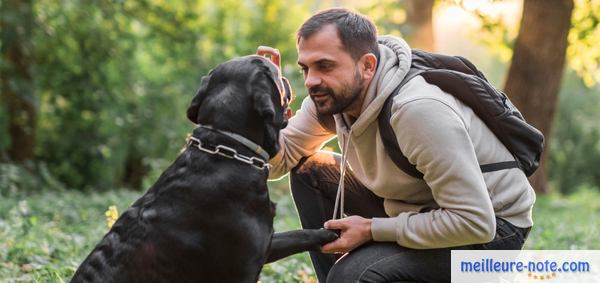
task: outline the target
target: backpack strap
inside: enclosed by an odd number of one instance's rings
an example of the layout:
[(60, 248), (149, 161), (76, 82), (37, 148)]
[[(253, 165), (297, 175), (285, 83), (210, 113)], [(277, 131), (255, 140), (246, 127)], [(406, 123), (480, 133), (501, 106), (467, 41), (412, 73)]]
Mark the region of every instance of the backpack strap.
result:
[(393, 98), (398, 94), (400, 89), (411, 79), (421, 74), (424, 71), (416, 68), (411, 68), (399, 85), (395, 88), (385, 101), (378, 118), (378, 120), (380, 135), (386, 151), (388, 155), (398, 168), (404, 172), (415, 178), (422, 179), (424, 174), (417, 170), (416, 166), (408, 161), (408, 160), (401, 151), (397, 142), (397, 138), (390, 123), (391, 113), (391, 107), (393, 102)]
[[(411, 79), (417, 76), (424, 74), (427, 70), (416, 68), (411, 68), (401, 83), (397, 86), (386, 100), (382, 108), (378, 117), (378, 122), (381, 140), (388, 155), (399, 169), (411, 176), (418, 179), (423, 179), (423, 173), (418, 170), (414, 164), (410, 163), (406, 156), (402, 152), (397, 141), (397, 137), (390, 123), (391, 115), (391, 107), (395, 96), (397, 96), (401, 88)], [(520, 168), (518, 161), (506, 161), (504, 162), (500, 162), (480, 165), (481, 173), (496, 171), (513, 168)], [(448, 89), (441, 88), (445, 91)], [(440, 86), (435, 83), (432, 84)]]

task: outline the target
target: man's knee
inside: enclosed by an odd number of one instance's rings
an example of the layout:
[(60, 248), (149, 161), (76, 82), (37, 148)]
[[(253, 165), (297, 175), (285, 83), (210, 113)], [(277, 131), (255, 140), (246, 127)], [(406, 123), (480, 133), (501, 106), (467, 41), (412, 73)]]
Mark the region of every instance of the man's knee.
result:
[(332, 152), (324, 151), (319, 151), (308, 157), (303, 157), (296, 167), (292, 170), (291, 174), (305, 174), (317, 170), (321, 168), (327, 168), (332, 167), (337, 168), (339, 165), (339, 157), (336, 153)]
[(353, 257), (348, 257), (350, 254), (346, 254), (342, 259), (338, 260), (334, 266), (330, 269), (327, 279), (326, 283), (336, 283), (353, 282), (357, 282), (361, 274), (364, 270), (364, 263), (361, 258)]
[(419, 251), (415, 253), (408, 249), (391, 242), (370, 242), (351, 252), (337, 261), (331, 270), (328, 277), (327, 283), (348, 282), (368, 283), (399, 282), (403, 282), (422, 281), (420, 280), (413, 280), (421, 277), (425, 273), (430, 273), (431, 267), (436, 265), (437, 261), (429, 261), (425, 262), (420, 259), (422, 253)]
[[(304, 157), (290, 173), (290, 177), (292, 190), (300, 184), (307, 184), (312, 187), (318, 186), (319, 180), (330, 179), (336, 176), (339, 178), (339, 159), (334, 152), (320, 151), (310, 156)], [(335, 178), (331, 180), (336, 182)]]

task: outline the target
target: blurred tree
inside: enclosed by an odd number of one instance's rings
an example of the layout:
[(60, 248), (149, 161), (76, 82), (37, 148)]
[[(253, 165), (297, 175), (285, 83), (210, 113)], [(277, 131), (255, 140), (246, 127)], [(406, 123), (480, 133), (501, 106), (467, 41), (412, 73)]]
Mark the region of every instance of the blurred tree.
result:
[[(34, 159), (35, 134), (37, 110), (33, 84), (32, 65), (32, 51), (33, 9), (32, 0), (2, 0), (0, 4), (0, 26), (1, 40), (0, 77), (1, 84), (0, 88), (3, 111), (8, 114), (8, 127), (7, 132), (10, 139), (7, 149), (0, 149), (11, 160), (19, 163)], [(1, 134), (6, 130), (2, 129)]]
[(361, 12), (367, 14), (376, 24), (379, 30), (379, 34), (389, 34), (401, 36), (414, 48), (430, 51), (435, 51), (435, 45), (433, 27), (433, 12), (435, 0), (378, 0), (360, 9)]
[[(552, 122), (554, 117), (561, 80), (563, 72), (567, 47), (567, 38), (571, 24), (571, 17), (574, 5), (573, 0), (552, 0), (548, 1), (530, 0), (525, 0), (519, 33), (516, 40), (511, 64), (505, 86), (505, 90), (510, 96), (515, 105), (521, 110), (528, 122), (543, 132), (546, 138), (546, 149), (549, 149)], [(549, 150), (545, 150), (542, 155), (540, 168), (530, 179), (534, 188), (539, 192), (547, 192), (547, 184), (546, 161)]]
[(433, 24), (432, 20), (434, 0), (404, 0), (406, 12), (406, 32), (402, 32), (407, 40), (411, 45), (411, 47), (429, 51), (435, 51), (434, 39)]

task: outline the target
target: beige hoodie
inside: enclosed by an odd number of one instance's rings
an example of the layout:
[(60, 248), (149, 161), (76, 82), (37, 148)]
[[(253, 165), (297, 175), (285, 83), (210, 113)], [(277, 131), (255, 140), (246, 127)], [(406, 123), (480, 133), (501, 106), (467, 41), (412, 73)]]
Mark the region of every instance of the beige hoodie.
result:
[[(318, 122), (316, 108), (311, 99), (307, 97), (299, 110), (280, 135), (281, 150), (270, 162), (273, 166), (269, 178), (279, 178), (296, 166), (301, 158), (313, 154), (337, 134), (345, 158), (356, 178), (375, 194), (385, 199), (384, 207), (390, 218), (374, 218), (371, 226), (373, 239), (377, 241), (395, 241), (402, 246), (419, 249), (438, 248), (488, 242), (495, 236), (495, 216), (500, 217), (519, 227), (529, 227), (533, 224), (531, 214), (535, 195), (524, 173), (518, 169), (509, 169), (482, 174), (478, 165), (513, 160), (510, 153), (471, 109), (452, 96), (429, 84), (421, 77), (416, 77), (403, 86), (393, 102), (390, 122), (395, 132), (402, 152), (424, 175), (423, 180), (413, 178), (397, 168), (386, 152), (380, 137), (377, 118), (385, 100), (405, 76), (410, 66), (411, 55), (409, 46), (401, 39), (387, 36), (379, 38), (380, 58), (376, 74), (367, 90), (366, 97), (358, 118), (348, 129), (342, 115), (334, 115), (337, 133), (330, 132)], [(434, 208), (426, 212), (418, 212), (425, 208)]]

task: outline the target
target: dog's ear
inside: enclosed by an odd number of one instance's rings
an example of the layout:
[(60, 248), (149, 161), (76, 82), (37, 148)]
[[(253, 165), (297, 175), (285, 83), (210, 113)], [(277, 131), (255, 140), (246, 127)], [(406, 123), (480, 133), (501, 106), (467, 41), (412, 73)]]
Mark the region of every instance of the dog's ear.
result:
[[(289, 83), (286, 78), (279, 75), (279, 71), (271, 66), (266, 66), (266, 70), (265, 71), (267, 75), (270, 79), (272, 83), (274, 83), (278, 90), (284, 94), (287, 94), (291, 89), (289, 85)], [(285, 84), (288, 83), (288, 85)]]
[(272, 100), (272, 94), (265, 90), (261, 91), (253, 93), (253, 107), (256, 112), (262, 120), (268, 122), (272, 122), (275, 115), (275, 107)]
[(209, 75), (202, 77), (201, 83), (200, 87), (195, 96), (192, 100), (187, 110), (187, 116), (189, 120), (195, 124), (199, 123), (197, 122), (198, 117), (198, 111), (201, 104), (206, 95), (207, 90), (211, 75), (210, 76), (210, 72)]
[(288, 104), (292, 102), (294, 99), (294, 94), (289, 81), (286, 77), (282, 77), (282, 81), (284, 86), (285, 96), (286, 99)]
[(270, 66), (266, 61), (266, 59), (257, 57), (253, 62), (257, 66), (257, 70), (254, 74), (255, 79), (251, 79), (253, 92), (253, 107), (257, 114), (261, 117), (263, 121), (272, 123), (276, 114), (276, 111), (274, 103), (275, 96), (273, 94), (284, 87), (280, 83), (278, 77), (277, 70), (274, 65)]

